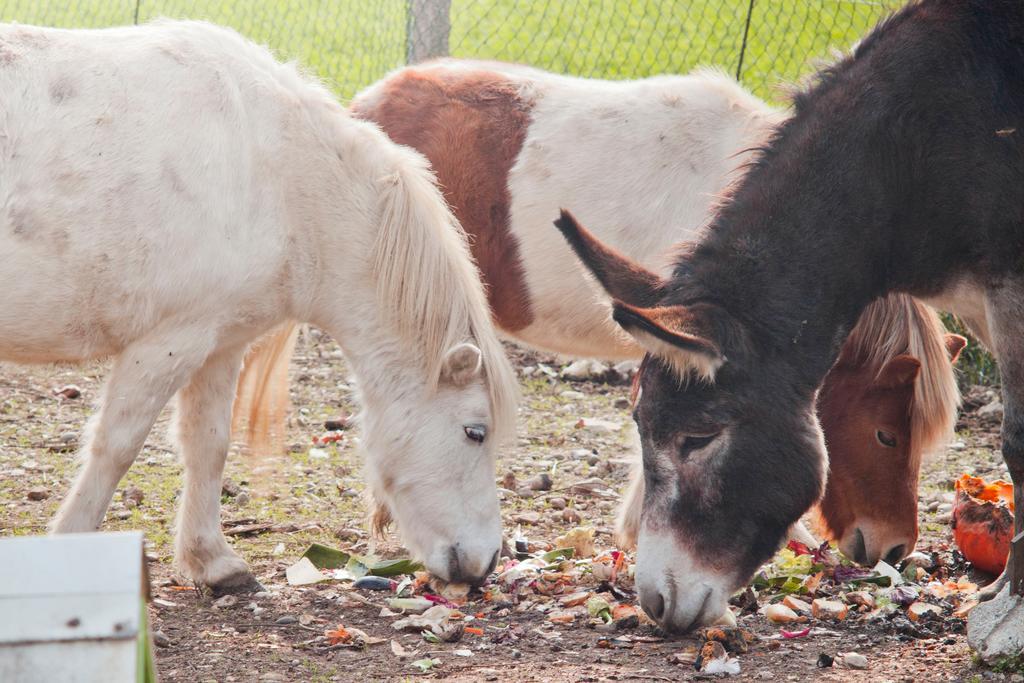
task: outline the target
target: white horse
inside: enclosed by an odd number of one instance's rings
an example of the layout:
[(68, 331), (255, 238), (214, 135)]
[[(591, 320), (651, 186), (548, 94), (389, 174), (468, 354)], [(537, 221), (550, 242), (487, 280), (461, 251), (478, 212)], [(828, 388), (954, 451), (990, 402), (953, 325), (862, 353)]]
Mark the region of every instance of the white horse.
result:
[(375, 125), (352, 119), (325, 88), (232, 31), (197, 22), (158, 22), (147, 26), (98, 30), (63, 30), (0, 25), (0, 283), (0, 359), (22, 363), (72, 362), (114, 357), (99, 409), (90, 422), (82, 451), (84, 465), (51, 526), (54, 532), (94, 531), (164, 404), (178, 395), (177, 430), (185, 470), (175, 549), (179, 565), (192, 579), (219, 592), (252, 588), (256, 580), (219, 531), (219, 501), (234, 392), (244, 351), (252, 340), (287, 320), (306, 321), (329, 331), (343, 347), (357, 378), (364, 410), (363, 432), (370, 489), (396, 520), (405, 542), (433, 573), (452, 581), (478, 581), (490, 570), (500, 546), (500, 519), (494, 480), (495, 446), (513, 429), (516, 384), (490, 321), (486, 300), (463, 236), (419, 154), (390, 142)]

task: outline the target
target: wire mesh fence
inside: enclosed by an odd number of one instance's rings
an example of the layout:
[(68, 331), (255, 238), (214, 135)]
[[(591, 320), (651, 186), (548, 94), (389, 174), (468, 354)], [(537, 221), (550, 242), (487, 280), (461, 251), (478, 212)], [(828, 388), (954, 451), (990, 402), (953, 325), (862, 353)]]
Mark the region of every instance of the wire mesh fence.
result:
[(762, 97), (778, 99), (776, 84), (795, 81), (834, 49), (847, 48), (901, 0), (527, 0), (67, 0), (0, 0), (0, 20), (63, 27), (99, 27), (141, 23), (160, 17), (204, 19), (236, 28), (243, 34), (274, 49), (279, 55), (305, 62), (345, 99), (403, 63), (441, 54), (520, 62), (555, 71), (591, 77), (632, 78), (661, 73), (683, 73), (701, 64), (722, 67)]

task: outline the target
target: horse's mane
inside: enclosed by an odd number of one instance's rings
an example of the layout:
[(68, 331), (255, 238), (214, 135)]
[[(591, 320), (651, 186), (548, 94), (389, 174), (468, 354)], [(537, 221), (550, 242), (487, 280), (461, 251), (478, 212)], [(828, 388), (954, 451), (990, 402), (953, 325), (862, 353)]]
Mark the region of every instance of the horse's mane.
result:
[(888, 362), (901, 353), (912, 355), (921, 363), (921, 370), (916, 381), (914, 398), (911, 409), (911, 439), (914, 457), (929, 454), (942, 447), (952, 434), (961, 398), (951, 361), (945, 343), (945, 327), (934, 310), (906, 294), (890, 294), (871, 303), (865, 310), (847, 340), (842, 352), (844, 358), (873, 370), (877, 376)]
[(428, 378), (437, 386), (446, 352), (454, 346), (470, 339), (481, 349), (494, 422), (491, 427), (498, 439), (513, 433), (518, 392), (516, 379), (494, 329), (480, 276), (471, 257), (466, 238), (434, 182), (426, 160), (412, 149), (402, 148), (398, 152), (401, 156), (391, 175), (384, 179), (382, 222), (371, 255), (374, 273), (377, 279), (378, 305), (388, 315), (409, 352), (421, 356)]

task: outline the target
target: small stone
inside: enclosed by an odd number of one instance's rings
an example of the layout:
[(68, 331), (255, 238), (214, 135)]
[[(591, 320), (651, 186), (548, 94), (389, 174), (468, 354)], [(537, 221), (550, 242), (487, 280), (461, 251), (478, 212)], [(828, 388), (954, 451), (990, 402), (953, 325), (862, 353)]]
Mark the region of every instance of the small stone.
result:
[(67, 385), (59, 389), (53, 391), (55, 395), (62, 398), (71, 400), (80, 398), (82, 394), (80, 388), (75, 385)]
[(616, 409), (625, 410), (629, 410), (632, 406), (632, 402), (627, 398), (623, 397), (619, 397), (614, 400), (613, 405)]
[(213, 607), (220, 609), (228, 608), (237, 604), (238, 600), (237, 596), (230, 594), (229, 595), (225, 595), (213, 602)]
[(553, 483), (549, 474), (545, 473), (537, 475), (526, 482), (526, 486), (533, 491), (547, 491), (551, 489)]
[(868, 669), (868, 661), (867, 656), (854, 652), (844, 654), (842, 658), (843, 663), (847, 666), (854, 669)]
[(222, 495), (228, 497), (234, 497), (238, 495), (241, 490), (238, 484), (236, 484), (232, 479), (227, 478), (222, 481)]
[(536, 512), (523, 512), (525, 513), (520, 513), (513, 516), (513, 521), (520, 524), (531, 525), (537, 525), (541, 520), (541, 515)]
[(665, 658), (669, 663), (692, 667), (695, 663), (699, 652), (694, 648), (690, 647), (669, 655)]
[(573, 524), (577, 523), (581, 521), (581, 517), (577, 511), (573, 508), (567, 508), (562, 511), (562, 520), (567, 523)]
[(27, 491), (26, 498), (31, 501), (41, 501), (50, 497), (50, 491), (44, 488), (34, 488)]
[(560, 374), (563, 378), (574, 380), (601, 379), (607, 375), (609, 370), (608, 366), (599, 361), (588, 359), (580, 359), (563, 368)]
[(560, 397), (571, 400), (581, 400), (585, 399), (585, 394), (582, 392), (574, 390), (568, 390), (560, 392)]
[(822, 620), (834, 620), (841, 621), (846, 618), (848, 611), (848, 607), (841, 602), (817, 598), (812, 603), (812, 613), (814, 618)]
[(508, 490), (517, 490), (517, 486), (516, 477), (514, 473), (509, 471), (503, 475), (501, 486)]
[(782, 604), (770, 604), (764, 610), (764, 614), (767, 619), (773, 623), (790, 623), (800, 621), (800, 616), (790, 608)]
[(596, 454), (590, 449), (581, 449), (573, 449), (570, 454), (572, 458), (577, 459), (586, 459)]
[(549, 506), (555, 510), (563, 510), (567, 507), (567, 503), (566, 498), (560, 497), (549, 498), (548, 502)]
[(130, 507), (137, 507), (143, 502), (145, 495), (141, 488), (136, 486), (132, 486), (122, 491), (122, 498), (126, 505)]
[(250, 501), (250, 497), (248, 493), (242, 490), (235, 498), (235, 504), (238, 506), (242, 506), (247, 505)]
[(275, 620), (275, 623), (279, 625), (287, 625), (294, 624), (298, 623), (298, 619), (294, 616), (290, 615), (284, 615)]
[(170, 646), (171, 642), (167, 635), (161, 631), (157, 630), (152, 633), (152, 637), (154, 645), (161, 648), (166, 648)]
[(77, 441), (78, 437), (77, 433), (73, 432), (64, 432), (58, 437), (60, 442), (65, 445), (69, 445), (74, 443)]
[(597, 434), (611, 434), (620, 431), (623, 423), (586, 417), (578, 420), (576, 427)]
[(992, 416), (1001, 419), (1003, 415), (1004, 409), (1002, 402), (996, 399), (977, 410), (977, 415), (982, 416)]
[(638, 371), (639, 367), (639, 361), (633, 360), (626, 360), (615, 364), (613, 368), (616, 373), (625, 380), (628, 379)]
[(341, 417), (337, 419), (324, 421), (324, 429), (330, 432), (343, 431), (349, 427), (349, 419), (345, 417)]

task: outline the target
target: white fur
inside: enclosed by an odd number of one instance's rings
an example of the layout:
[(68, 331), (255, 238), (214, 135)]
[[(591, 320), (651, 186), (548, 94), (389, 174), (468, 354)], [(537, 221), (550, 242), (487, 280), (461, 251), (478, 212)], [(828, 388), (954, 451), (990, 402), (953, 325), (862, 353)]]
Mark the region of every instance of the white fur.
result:
[[(499, 519), (493, 481), (494, 442), (482, 447), (464, 437), (463, 422), (481, 422), (506, 432), (512, 420), (513, 381), (491, 327), (483, 294), (464, 241), (418, 153), (391, 144), (375, 125), (352, 120), (324, 88), (232, 31), (197, 22), (160, 22), (141, 27), (74, 31), (0, 25), (0, 249), (0, 360), (27, 362), (77, 361), (116, 356), (99, 409), (90, 423), (83, 449), (84, 466), (53, 523), (54, 532), (94, 530), (164, 403), (179, 394), (178, 430), (186, 473), (176, 546), (181, 566), (197, 581), (213, 585), (248, 571), (219, 532), (219, 487), (230, 430), (230, 406), (242, 353), (249, 342), (285, 319), (307, 321), (325, 328), (342, 343), (360, 380), (366, 412), (365, 433), (370, 481), (377, 480), (382, 459), (393, 474), (386, 489), (408, 543), (440, 576), (447, 576), (452, 547), (464, 571), (479, 571), (499, 547)], [(442, 376), (447, 350), (469, 340), (483, 349), (486, 369), (452, 383)], [(409, 248), (417, 251), (416, 269), (394, 275), (388, 258), (410, 264)], [(444, 301), (426, 302), (422, 290), (441, 293)]]
[[(515, 332), (516, 337), (536, 347), (578, 356), (633, 359), (640, 354), (637, 344), (611, 320), (609, 303), (552, 223), (564, 206), (599, 239), (639, 262), (667, 274), (666, 252), (679, 240), (694, 239), (721, 191), (737, 176), (735, 172), (751, 155), (744, 150), (762, 141), (770, 128), (784, 115), (758, 100), (725, 75), (703, 70), (687, 76), (664, 76), (629, 82), (586, 80), (495, 65), (534, 98), (530, 130), (508, 180), (511, 193), (511, 231), (518, 240), (535, 319), (527, 328)], [(706, 362), (700, 362), (702, 374), (714, 374)]]

